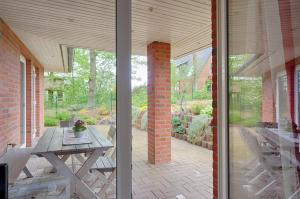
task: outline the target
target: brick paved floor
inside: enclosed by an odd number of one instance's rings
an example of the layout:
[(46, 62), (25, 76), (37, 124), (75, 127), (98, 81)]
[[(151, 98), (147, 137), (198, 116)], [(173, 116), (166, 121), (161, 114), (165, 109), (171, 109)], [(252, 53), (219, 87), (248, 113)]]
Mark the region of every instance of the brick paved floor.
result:
[(212, 198), (212, 152), (208, 150), (188, 143), (184, 141), (172, 138), (172, 163), (156, 166), (152, 165), (147, 162), (147, 133), (136, 129), (134, 129), (133, 134), (133, 199), (176, 199), (176, 196), (182, 195), (187, 199), (197, 199)]
[[(184, 141), (172, 138), (172, 162), (163, 165), (155, 166), (148, 163), (147, 158), (147, 132), (136, 129), (133, 129), (133, 199), (176, 199), (176, 195), (180, 199), (203, 199), (212, 198), (212, 152), (206, 149), (188, 143)], [(43, 158), (34, 157), (29, 160), (29, 169), (37, 176), (47, 175), (51, 169), (51, 165)], [(115, 189), (108, 190), (107, 198), (111, 199), (115, 197)], [(105, 133), (108, 131), (108, 126), (97, 126), (101, 131)], [(71, 161), (69, 160), (69, 165), (71, 165)]]

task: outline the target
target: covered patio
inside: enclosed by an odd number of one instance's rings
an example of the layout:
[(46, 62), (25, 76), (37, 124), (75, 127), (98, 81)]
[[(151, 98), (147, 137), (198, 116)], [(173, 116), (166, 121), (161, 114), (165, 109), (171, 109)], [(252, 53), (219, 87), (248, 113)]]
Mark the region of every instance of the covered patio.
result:
[[(132, 55), (147, 55), (148, 63), (148, 133), (133, 130), (133, 193), (136, 198), (173, 198), (181, 195), (187, 198), (212, 198), (212, 191), (217, 198), (217, 143), (214, 137), (214, 173), (215, 181), (213, 187), (212, 180), (212, 152), (172, 138), (171, 133), (171, 60), (210, 47), (216, 47), (216, 40), (212, 41), (212, 35), (216, 38), (216, 13), (212, 14), (211, 10), (216, 10), (215, 2), (204, 0), (184, 2), (178, 1), (132, 1)], [(94, 49), (112, 52), (116, 52), (115, 1), (88, 2), (80, 1), (45, 1), (39, 2), (31, 0), (17, 1), (0, 0), (0, 31), (1, 77), (6, 82), (0, 85), (5, 92), (1, 93), (3, 97), (0, 121), (6, 124), (1, 131), (1, 153), (5, 153), (5, 146), (9, 143), (15, 143), (19, 146), (34, 147), (34, 143), (44, 134), (44, 72), (71, 72), (73, 65), (73, 48), (81, 48)], [(212, 123), (214, 135), (216, 137), (216, 110), (217, 106), (216, 65), (216, 53), (213, 49), (213, 86), (213, 119)], [(40, 160), (34, 157), (29, 160), (30, 165), (39, 175), (39, 166), (46, 166), (35, 162)], [(189, 150), (188, 154), (180, 152), (181, 147)], [(20, 61), (25, 70), (20, 67)], [(113, 192), (111, 198), (115, 197)]]
[[(212, 152), (208, 150), (188, 143), (178, 139), (172, 138), (172, 162), (169, 164), (165, 164), (158, 166), (151, 164), (147, 161), (147, 136), (146, 132), (133, 128), (133, 198), (138, 199), (167, 199), (176, 198), (176, 196), (183, 196), (190, 199), (208, 199), (212, 198), (212, 180), (211, 176), (212, 170)], [(50, 173), (52, 167), (45, 159), (41, 162), (40, 158), (33, 156), (29, 161), (28, 168), (32, 171), (34, 176), (54, 175)], [(106, 197), (109, 198), (116, 198), (113, 187), (108, 190)], [(109, 126), (105, 125), (96, 127), (106, 134), (109, 130)], [(26, 175), (22, 174), (19, 179), (23, 179)], [(68, 164), (71, 166), (72, 163), (70, 159)], [(88, 178), (88, 180), (95, 180), (92, 178)], [(43, 198), (43, 196), (38, 196), (38, 198)], [(189, 154), (185, 154), (187, 150)], [(97, 186), (101, 186), (100, 182)]]

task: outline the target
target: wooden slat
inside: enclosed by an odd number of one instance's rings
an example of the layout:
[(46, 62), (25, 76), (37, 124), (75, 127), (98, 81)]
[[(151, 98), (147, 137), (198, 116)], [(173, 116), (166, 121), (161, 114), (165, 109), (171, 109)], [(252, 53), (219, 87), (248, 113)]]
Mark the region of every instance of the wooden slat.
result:
[(108, 160), (107, 161), (107, 157), (102, 157), (104, 158), (101, 158), (103, 163), (106, 168), (111, 168), (112, 166)]
[(0, 16), (0, 32), (12, 43), (20, 50), (20, 52), (26, 59), (30, 59), (35, 66), (39, 68), (43, 68), (39, 61), (38, 60), (27, 47), (26, 44), (23, 43), (11, 29), (8, 24), (6, 24), (1, 18), (1, 14)]
[(104, 168), (104, 165), (102, 161), (101, 162), (101, 158), (99, 158), (96, 163), (97, 163), (97, 168)]
[(48, 148), (50, 143), (49, 141), (51, 140), (54, 133), (55, 128), (47, 128), (43, 135), (39, 140), (37, 144), (32, 151), (32, 154), (40, 154), (48, 151)]
[(108, 160), (114, 169), (116, 166), (116, 162), (110, 158), (108, 158)]
[(88, 129), (89, 129), (91, 133), (101, 146), (106, 149), (113, 147), (113, 145), (110, 141), (103, 137), (101, 133), (93, 126), (89, 126)]
[(55, 131), (54, 132), (48, 148), (48, 152), (60, 152), (62, 149), (63, 133), (63, 129), (61, 128), (55, 128)]
[[(53, 0), (42, 0), (38, 1), (30, 0), (13, 0), (7, 1), (0, 1), (0, 15), (11, 27), (18, 36), (47, 69), (53, 71), (57, 70), (63, 71), (62, 61), (60, 53), (59, 44), (75, 47), (92, 48), (115, 52), (115, 32), (116, 28), (115, 19), (115, 0), (100, 1), (90, 0), (71, 0), (67, 1)], [(132, 7), (132, 26), (133, 30), (132, 37), (132, 53), (140, 55), (146, 55), (146, 45), (153, 41), (170, 42), (172, 47), (172, 58), (210, 46), (211, 40), (210, 28), (208, 34), (199, 34), (208, 31), (204, 28), (210, 25), (211, 17), (210, 0), (133, 0)]]

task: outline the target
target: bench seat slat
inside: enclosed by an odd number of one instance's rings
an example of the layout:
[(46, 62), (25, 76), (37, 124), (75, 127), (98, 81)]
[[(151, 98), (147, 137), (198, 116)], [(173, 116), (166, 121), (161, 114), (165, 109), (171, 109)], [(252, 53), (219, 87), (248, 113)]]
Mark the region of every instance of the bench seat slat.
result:
[(91, 171), (96, 170), (100, 172), (111, 172), (115, 170), (116, 168), (116, 164), (114, 160), (113, 160), (109, 157), (100, 157), (97, 161), (95, 165), (90, 169)]

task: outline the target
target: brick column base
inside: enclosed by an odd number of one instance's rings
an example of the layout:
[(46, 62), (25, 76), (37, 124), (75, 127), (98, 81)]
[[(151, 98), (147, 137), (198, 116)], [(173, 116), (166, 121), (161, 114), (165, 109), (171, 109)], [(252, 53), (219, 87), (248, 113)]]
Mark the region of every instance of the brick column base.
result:
[(159, 164), (166, 163), (171, 161), (171, 82), (170, 78), (171, 74), (170, 55), (170, 44), (166, 43), (158, 42), (154, 42), (149, 44), (147, 48), (148, 62), (148, 159), (150, 163), (155, 164)]

